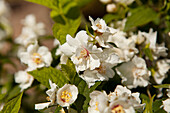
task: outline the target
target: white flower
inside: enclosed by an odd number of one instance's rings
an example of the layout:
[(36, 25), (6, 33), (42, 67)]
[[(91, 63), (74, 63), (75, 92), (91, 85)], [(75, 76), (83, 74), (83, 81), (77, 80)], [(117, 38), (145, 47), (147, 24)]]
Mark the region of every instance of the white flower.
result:
[(156, 59), (161, 56), (166, 56), (167, 55), (166, 51), (167, 49), (164, 44), (165, 43), (163, 43), (159, 45), (156, 44), (157, 36), (157, 32), (153, 32), (153, 29), (151, 29), (150, 28), (149, 33), (142, 32), (142, 34), (145, 38), (146, 36), (146, 43), (145, 41), (146, 45), (149, 44), (149, 48), (151, 49), (153, 54), (153, 58)]
[(114, 24), (114, 28), (119, 29), (121, 31), (123, 31), (124, 30), (127, 19), (128, 18), (124, 18), (123, 20), (116, 21)]
[(94, 54), (99, 53), (103, 52), (101, 48), (97, 48), (97, 46), (92, 44), (93, 43), (88, 43), (88, 38), (89, 40), (88, 34), (87, 36), (86, 31), (82, 31), (78, 32), (75, 38), (73, 38), (69, 35), (66, 36), (66, 38), (67, 42), (65, 44), (61, 45), (60, 49), (62, 53), (63, 53), (69, 57), (71, 57), (71, 59), (75, 65), (76, 67), (77, 72), (82, 71), (83, 71), (89, 68), (91, 70), (95, 69), (95, 68), (100, 66), (100, 62), (99, 58)]
[(168, 95), (167, 93), (168, 98), (169, 99), (167, 99), (161, 102), (163, 102), (163, 109), (168, 113), (170, 112), (170, 89), (166, 90), (168, 91)]
[(124, 97), (120, 98), (116, 100), (111, 102), (109, 106), (105, 112), (106, 113), (135, 113), (135, 111), (133, 107), (129, 104), (127, 103), (126, 98), (122, 98)]
[(75, 85), (65, 84), (64, 86), (57, 91), (57, 102), (60, 106), (65, 107), (71, 106), (69, 105), (73, 103), (74, 103), (77, 98), (78, 94), (78, 89)]
[(140, 31), (139, 30), (137, 35), (136, 35), (132, 33), (130, 38), (133, 40), (134, 40), (135, 43), (139, 45), (143, 43), (145, 41), (145, 37), (144, 37), (142, 32)]
[(158, 69), (154, 74), (153, 76), (155, 81), (156, 81), (157, 84), (161, 84), (162, 82), (166, 77), (166, 73), (169, 71), (170, 67), (169, 62), (170, 64), (170, 60), (164, 59), (163, 60), (159, 60), (155, 63), (157, 64), (157, 69)]
[(103, 19), (98, 18), (94, 21), (89, 15), (89, 19), (91, 22), (92, 26), (91, 26), (93, 30), (97, 32), (103, 34), (101, 33), (110, 32), (108, 27)]
[(20, 44), (26, 47), (30, 45), (31, 44), (37, 43), (37, 37), (34, 31), (31, 29), (27, 27), (23, 27), (22, 30), (21, 34), (15, 39), (15, 43)]
[(53, 45), (56, 46), (60, 46), (61, 45), (58, 39), (54, 39)]
[(104, 4), (106, 4), (112, 2), (112, 0), (98, 0)]
[(117, 71), (120, 75), (122, 79), (122, 83), (128, 87), (129, 88), (136, 88), (137, 86), (146, 87), (149, 83), (149, 82), (150, 70), (149, 72), (146, 66), (145, 60), (139, 57), (136, 56), (132, 59), (133, 60), (126, 63), (124, 63), (117, 68)]
[(118, 48), (114, 47), (113, 48), (115, 52), (119, 57), (120, 59), (120, 63), (122, 62), (126, 62), (130, 60), (137, 52), (138, 54), (138, 49), (135, 48), (135, 42), (131, 39), (126, 39), (125, 36), (124, 32), (120, 31), (117, 31), (114, 35), (110, 36), (109, 37), (108, 42), (114, 43), (117, 47)]
[(26, 51), (27, 52), (22, 52), (22, 50), (20, 54), (19, 54), (21, 62), (26, 63), (24, 64), (28, 64), (29, 67), (33, 69), (44, 67), (47, 67), (51, 65), (52, 59), (51, 53), (49, 51), (47, 47), (43, 46), (39, 47), (39, 46), (35, 44), (36, 45), (29, 45)]
[(32, 85), (34, 79), (31, 75), (26, 72), (31, 71), (30, 69), (26, 69), (25, 71), (19, 71), (16, 73), (15, 74), (15, 81), (16, 83), (20, 83), (19, 88), (20, 86), (21, 90), (22, 92), (25, 88), (26, 89)]
[(106, 6), (106, 11), (110, 13), (114, 13), (117, 9), (116, 5), (113, 3), (109, 4)]
[(163, 105), (164, 105), (163, 109), (168, 113), (170, 112), (170, 98), (166, 99), (164, 102), (163, 100)]
[(112, 50), (113, 49), (104, 49), (102, 54), (97, 54), (97, 55), (100, 59), (101, 62), (99, 67), (94, 69), (95, 70), (88, 70), (90, 69), (83, 71), (85, 72), (81, 75), (80, 76), (81, 78), (85, 80), (89, 87), (90, 87), (95, 84), (95, 81), (100, 81), (109, 80), (109, 78), (113, 78), (113, 77), (115, 74), (113, 70), (112, 71), (112, 67), (118, 64), (119, 58)]
[(49, 80), (49, 82), (51, 89), (47, 90), (46, 92), (48, 96), (47, 98), (49, 102), (50, 100), (50, 102), (43, 103), (37, 104), (35, 104), (35, 109), (38, 110), (43, 109), (47, 107), (48, 109), (48, 106), (53, 105), (55, 104), (56, 100), (57, 86), (54, 82), (53, 84), (51, 80)]
[(36, 21), (36, 17), (32, 14), (30, 14), (26, 16), (24, 20), (22, 20), (22, 22), (24, 26), (29, 28), (33, 30), (33, 33), (34, 31), (37, 36), (44, 35), (46, 33), (44, 28), (45, 28), (44, 24), (41, 22), (37, 23)]
[(104, 92), (96, 91), (92, 91), (94, 92), (90, 93), (90, 97), (91, 99), (89, 103), (90, 106), (88, 108), (88, 113), (104, 113), (105, 110), (108, 106), (108, 101), (107, 94)]
[(113, 0), (118, 3), (122, 3), (128, 5), (132, 4), (134, 1), (135, 0)]
[(119, 110), (123, 112), (124, 111), (126, 113), (131, 113), (135, 112), (135, 109), (140, 110), (142, 110), (144, 105), (145, 104), (141, 104), (140, 105), (141, 101), (139, 97), (140, 94), (138, 92), (136, 93), (131, 93), (131, 91), (125, 87), (124, 87), (120, 85), (118, 85), (115, 90), (116, 91), (112, 92), (108, 95), (110, 104), (109, 107), (108, 111), (105, 113), (109, 112), (108, 113), (112, 111), (113, 112), (119, 111)]

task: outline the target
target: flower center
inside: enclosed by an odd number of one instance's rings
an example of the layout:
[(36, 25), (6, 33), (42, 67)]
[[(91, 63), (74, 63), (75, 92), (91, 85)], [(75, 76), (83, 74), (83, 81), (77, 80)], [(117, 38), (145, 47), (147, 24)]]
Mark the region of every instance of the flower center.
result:
[(95, 105), (96, 106), (95, 110), (98, 111), (99, 111), (98, 106), (99, 103), (97, 101)]
[(32, 58), (35, 63), (38, 64), (42, 63), (42, 58), (40, 54), (38, 53), (33, 53)]
[(106, 67), (107, 66), (101, 65), (97, 68), (95, 69), (101, 74), (106, 74)]
[(72, 97), (72, 94), (71, 93), (67, 91), (63, 91), (61, 95), (61, 100), (64, 102), (69, 102)]
[(102, 29), (102, 25), (98, 23), (95, 25), (100, 29)]
[(80, 53), (80, 57), (78, 58), (85, 58), (85, 59), (89, 57), (89, 51), (88, 50), (84, 48)]
[(125, 113), (122, 106), (118, 104), (119, 105), (114, 106), (111, 111), (111, 113)]
[(134, 76), (139, 77), (140, 77), (142, 70), (142, 68), (133, 67), (135, 68), (132, 69), (132, 73), (133, 71)]

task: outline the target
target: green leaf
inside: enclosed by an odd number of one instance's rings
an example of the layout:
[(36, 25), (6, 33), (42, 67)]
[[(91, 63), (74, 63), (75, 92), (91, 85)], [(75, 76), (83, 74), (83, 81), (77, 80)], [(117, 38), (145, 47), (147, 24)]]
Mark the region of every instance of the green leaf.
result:
[(164, 100), (160, 99), (159, 100), (155, 100), (153, 103), (153, 108), (152, 108), (154, 113), (157, 111), (158, 111), (162, 108), (160, 106), (162, 105), (162, 101)]
[(0, 94), (0, 102), (3, 98), (4, 100), (4, 97), (7, 95), (5, 94)]
[(143, 100), (144, 103), (146, 103), (145, 109), (143, 113), (153, 113), (153, 109), (152, 111), (153, 105), (153, 100), (155, 96), (155, 94), (149, 101), (149, 103), (147, 100)]
[(18, 95), (21, 91), (20, 87), (18, 86), (17, 86), (13, 87), (13, 88), (9, 93), (8, 98), (7, 96), (7, 100), (10, 100)]
[(140, 6), (140, 7), (133, 9), (129, 12), (131, 12), (131, 16), (127, 17), (127, 19), (124, 31), (127, 31), (134, 27), (136, 27), (144, 25), (156, 19), (156, 17), (157, 19), (159, 15), (152, 9), (148, 7), (144, 6)]
[(85, 110), (87, 110), (88, 106), (88, 104), (90, 100), (89, 94), (97, 88), (97, 86), (98, 86), (102, 83), (100, 82), (96, 82), (95, 85), (93, 85), (90, 89), (87, 84), (84, 80), (79, 77), (75, 77), (75, 78), (74, 82), (77, 87), (78, 87), (79, 93), (86, 97), (86, 100), (84, 101), (83, 108)]
[(60, 87), (62, 87), (64, 84), (69, 83), (68, 78), (64, 75), (66, 74), (63, 74), (60, 70), (50, 67), (43, 67), (45, 68), (35, 70), (30, 72), (27, 72), (30, 74), (41, 83), (47, 87), (48, 88), (50, 88), (49, 84), (49, 80), (50, 80), (55, 83)]
[(107, 24), (113, 20), (119, 19), (119, 16), (118, 15), (110, 14), (106, 14), (103, 18)]
[(59, 1), (57, 0), (25, 0), (31, 2), (45, 6), (51, 9), (58, 9), (58, 7), (56, 6), (58, 6), (57, 2)]
[(55, 23), (53, 27), (53, 33), (56, 39), (57, 38), (60, 42), (62, 44), (66, 42), (66, 35), (68, 34), (72, 36), (74, 36), (74, 35), (76, 32), (80, 24), (81, 19), (80, 18), (79, 16), (78, 18), (73, 20), (74, 19), (69, 19), (65, 20), (67, 21), (65, 24), (61, 23)]
[(7, 103), (5, 105), (2, 111), (2, 113), (18, 113), (20, 108), (21, 101), (23, 93), (22, 91), (22, 93), (13, 99), (11, 100)]
[(149, 97), (145, 94), (140, 94), (140, 98), (149, 102)]
[(80, 8), (81, 7), (82, 7), (93, 1), (94, 0), (74, 0)]
[(147, 44), (144, 49), (144, 52), (147, 57), (152, 61), (153, 61), (153, 58), (151, 49), (149, 48), (150, 44)]
[(62, 107), (58, 105), (56, 109), (55, 108), (55, 113), (60, 113), (60, 111), (62, 108)]
[(154, 85), (155, 88), (170, 88), (170, 84), (162, 84), (160, 85)]
[(62, 70), (66, 75), (69, 79), (69, 80), (73, 85), (74, 83), (74, 79), (76, 75), (76, 71), (75, 66), (72, 62), (72, 61), (68, 59), (67, 62), (66, 66), (65, 64), (62, 64), (61, 67)]

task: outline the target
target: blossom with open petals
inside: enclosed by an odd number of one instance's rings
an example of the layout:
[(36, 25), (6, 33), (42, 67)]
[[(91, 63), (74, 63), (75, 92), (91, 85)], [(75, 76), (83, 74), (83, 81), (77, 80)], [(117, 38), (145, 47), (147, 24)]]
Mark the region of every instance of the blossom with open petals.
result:
[(21, 62), (22, 62), (24, 63), (29, 65), (27, 66), (33, 69), (44, 67), (47, 67), (51, 65), (52, 59), (51, 53), (49, 52), (48, 48), (44, 46), (40, 46), (40, 47), (36, 44), (34, 45), (29, 45), (26, 51), (21, 51), (21, 53), (19, 54)]
[(149, 72), (146, 66), (145, 60), (139, 57), (135, 56), (132, 60), (133, 61), (131, 61), (124, 63), (118, 67), (117, 66), (117, 71), (121, 77), (122, 79), (122, 83), (128, 87), (129, 88), (136, 88), (137, 86), (146, 87), (149, 83), (149, 76), (151, 75), (150, 70)]
[(31, 75), (26, 72), (30, 71), (32, 70), (28, 69), (24, 71), (19, 71), (16, 73), (15, 74), (15, 81), (16, 83), (20, 83), (19, 88), (20, 86), (21, 90), (22, 92), (25, 88), (26, 89), (32, 85), (34, 79)]
[(105, 110), (108, 106), (108, 98), (106, 93), (104, 92), (96, 91), (92, 91), (94, 92), (90, 93), (90, 97), (91, 99), (89, 103), (90, 106), (88, 108), (88, 113), (104, 113)]
[(100, 60), (100, 66), (96, 68), (93, 70), (88, 70), (90, 69), (85, 70), (83, 74), (80, 75), (80, 77), (84, 80), (85, 80), (89, 87), (93, 86), (94, 85), (96, 81), (106, 81), (110, 79), (108, 78), (113, 78), (113, 77), (115, 74), (112, 68), (117, 65), (119, 61), (119, 57), (116, 55), (112, 49), (104, 49), (102, 54), (96, 54)]
[(121, 111), (121, 113), (135, 113), (135, 109), (136, 110), (142, 111), (143, 109), (144, 104), (140, 104), (141, 102), (140, 98), (139, 97), (140, 94), (138, 92), (134, 93), (131, 93), (131, 91), (125, 87), (124, 87), (120, 85), (118, 85), (114, 91), (115, 92), (112, 92), (108, 95), (110, 104), (108, 108), (106, 113), (115, 113), (119, 111)]
[(107, 25), (103, 19), (98, 18), (94, 21), (89, 15), (89, 19), (91, 22), (92, 26), (91, 26), (93, 30), (97, 32), (103, 34), (101, 33), (109, 32), (108, 26)]
[(78, 94), (78, 89), (75, 85), (65, 84), (62, 88), (58, 89), (57, 94), (57, 102), (60, 106), (65, 107), (71, 106), (70, 105), (70, 104), (74, 103), (77, 98)]
[(98, 57), (97, 58), (96, 53), (101, 53), (102, 51), (102, 49), (101, 48), (97, 48), (97, 46), (92, 44), (93, 43), (88, 43), (89, 36), (86, 33), (86, 31), (81, 31), (79, 32), (78, 32), (75, 38), (73, 38), (69, 35), (66, 36), (66, 38), (67, 42), (62, 45), (61, 45), (60, 49), (62, 53), (63, 53), (67, 56), (70, 57), (74, 64), (75, 64), (77, 72), (86, 70), (87, 69), (93, 70), (94, 69), (100, 66), (100, 61)]
[(157, 84), (161, 84), (164, 79), (165, 79), (167, 75), (166, 74), (169, 70), (170, 69), (170, 65), (168, 64), (170, 64), (170, 60), (166, 59), (162, 59), (164, 60), (158, 60), (156, 63), (157, 69), (159, 69), (155, 71), (157, 72), (153, 73), (154, 75), (153, 74), (154, 80), (155, 80)]

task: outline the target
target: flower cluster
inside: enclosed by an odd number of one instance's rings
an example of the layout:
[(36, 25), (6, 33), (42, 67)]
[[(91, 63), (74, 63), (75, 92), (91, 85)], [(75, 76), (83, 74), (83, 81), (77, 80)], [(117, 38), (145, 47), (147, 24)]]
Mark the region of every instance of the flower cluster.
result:
[[(149, 84), (149, 80), (151, 75), (150, 69), (149, 71), (145, 59), (148, 59), (147, 55), (144, 60), (140, 55), (142, 51), (138, 50), (147, 46), (151, 51), (153, 55), (153, 59), (159, 62), (161, 62), (157, 59), (161, 56), (167, 56), (166, 50), (168, 49), (164, 47), (164, 44), (158, 45), (156, 44), (157, 32), (155, 32), (151, 29), (148, 33), (139, 31), (137, 35), (132, 33), (128, 38), (126, 33), (118, 29), (115, 29), (111, 27), (107, 26), (104, 20), (99, 18), (94, 21), (90, 16), (89, 18), (93, 26), (91, 26), (94, 31), (94, 35), (90, 34), (83, 30), (78, 32), (75, 38), (73, 38), (69, 35), (66, 36), (66, 43), (65, 43), (59, 47), (60, 54), (62, 54), (62, 56), (66, 56), (70, 58), (75, 65), (78, 73), (81, 73), (80, 77), (85, 80), (89, 87), (93, 86), (95, 83), (95, 81), (105, 81), (110, 79), (108, 78), (113, 78), (115, 73), (112, 68), (116, 67), (116, 71), (122, 79), (122, 84), (126, 85), (128, 88), (145, 87)], [(167, 62), (169, 60), (163, 60), (162, 62), (157, 64), (158, 68), (158, 74), (155, 68), (155, 74), (154, 78), (156, 82), (160, 84), (162, 82), (157, 82), (161, 80), (162, 81), (165, 77), (165, 75), (168, 71), (170, 67)], [(166, 67), (163, 73), (159, 68), (159, 64), (162, 68)], [(136, 48), (137, 44), (141, 48)], [(122, 64), (120, 66), (115, 66), (118, 64)]]
[(88, 109), (88, 113), (118, 113), (116, 112), (123, 113), (135, 113), (135, 109), (140, 111), (141, 110), (143, 109), (144, 104), (140, 104), (141, 102), (140, 98), (139, 97), (140, 94), (138, 93), (131, 93), (131, 91), (125, 87), (118, 85), (115, 90), (108, 95), (104, 92), (97, 91), (93, 91), (90, 95), (91, 100), (90, 101), (90, 107)]
[(23, 28), (20, 36), (18, 36), (15, 40), (16, 43), (21, 45), (18, 52), (18, 57), (19, 57), (21, 62), (25, 64), (27, 64), (28, 68), (26, 70), (17, 72), (15, 75), (15, 81), (16, 83), (20, 83), (21, 91), (30, 87), (34, 79), (31, 75), (26, 72), (34, 70), (38, 68), (47, 67), (51, 65), (52, 59), (51, 53), (48, 49), (47, 47), (38, 45), (38, 37), (45, 34), (44, 24), (42, 23), (36, 23), (36, 19), (34, 15), (30, 14), (31, 15), (27, 15), (25, 19), (22, 21), (23, 25)]

